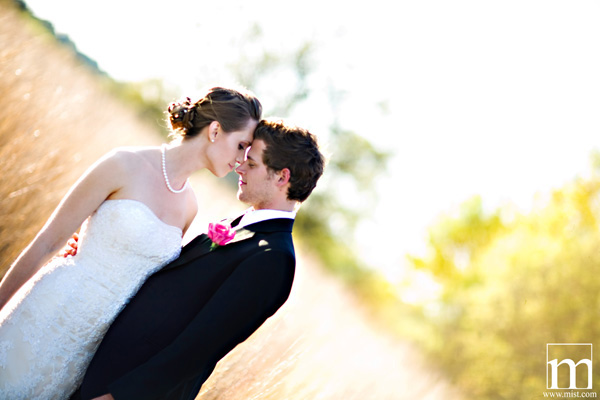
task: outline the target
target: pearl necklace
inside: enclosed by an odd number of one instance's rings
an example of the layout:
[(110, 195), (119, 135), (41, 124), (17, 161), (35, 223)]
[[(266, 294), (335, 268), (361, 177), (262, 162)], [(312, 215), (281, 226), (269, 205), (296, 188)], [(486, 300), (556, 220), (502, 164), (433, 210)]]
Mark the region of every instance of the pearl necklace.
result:
[(162, 170), (166, 186), (169, 191), (176, 194), (181, 193), (187, 188), (188, 184), (188, 180), (186, 178), (186, 181), (181, 189), (177, 190), (176, 190), (171, 187), (169, 179), (167, 175), (166, 166), (166, 144), (161, 145), (162, 163)]

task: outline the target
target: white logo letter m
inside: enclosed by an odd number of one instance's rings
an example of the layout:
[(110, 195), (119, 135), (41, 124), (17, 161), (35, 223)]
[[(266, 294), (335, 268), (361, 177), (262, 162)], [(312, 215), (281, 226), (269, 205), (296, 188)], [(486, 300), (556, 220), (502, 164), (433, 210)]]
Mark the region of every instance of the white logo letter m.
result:
[[(590, 359), (582, 359), (576, 365), (572, 359), (564, 359), (559, 363), (557, 359), (555, 359), (548, 362), (551, 366), (551, 384), (549, 389), (592, 389), (592, 363)], [(581, 364), (587, 364), (588, 380), (588, 384), (587, 388), (578, 388), (576, 385), (576, 373), (577, 367)], [(567, 364), (569, 367), (569, 371), (570, 373), (569, 378), (570, 386), (567, 388), (558, 388), (558, 366), (563, 364)]]

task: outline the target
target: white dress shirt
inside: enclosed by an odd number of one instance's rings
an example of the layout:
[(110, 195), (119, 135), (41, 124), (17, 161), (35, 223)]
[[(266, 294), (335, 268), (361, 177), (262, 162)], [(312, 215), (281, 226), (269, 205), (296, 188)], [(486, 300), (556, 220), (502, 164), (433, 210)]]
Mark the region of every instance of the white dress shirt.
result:
[(267, 209), (263, 209), (257, 210), (249, 209), (245, 213), (240, 222), (235, 228), (238, 229), (254, 223), (261, 222), (267, 220), (281, 218), (295, 219), (296, 211), (288, 211)]

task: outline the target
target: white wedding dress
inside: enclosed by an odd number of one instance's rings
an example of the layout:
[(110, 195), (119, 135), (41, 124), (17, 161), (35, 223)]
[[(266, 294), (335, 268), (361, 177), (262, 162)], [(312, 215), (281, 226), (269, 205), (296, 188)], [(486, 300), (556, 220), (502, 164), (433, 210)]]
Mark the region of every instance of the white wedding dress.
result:
[(148, 277), (180, 254), (183, 231), (162, 221), (144, 204), (134, 200), (106, 200), (86, 222), (81, 231), (77, 256), (53, 260), (45, 266), (17, 292), (0, 313), (0, 399), (67, 399), (78, 387), (99, 344), (113, 320)]

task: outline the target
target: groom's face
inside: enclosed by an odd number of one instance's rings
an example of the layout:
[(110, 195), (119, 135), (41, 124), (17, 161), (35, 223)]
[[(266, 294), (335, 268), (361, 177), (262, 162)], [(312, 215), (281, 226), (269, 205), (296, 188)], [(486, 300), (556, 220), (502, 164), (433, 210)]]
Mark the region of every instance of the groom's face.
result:
[(254, 209), (260, 209), (271, 208), (276, 196), (278, 195), (277, 184), (277, 175), (269, 171), (267, 167), (263, 162), (263, 152), (266, 147), (265, 143), (261, 140), (254, 140), (246, 155), (245, 161), (235, 169), (240, 176), (238, 194), (238, 199), (243, 202), (254, 207)]

